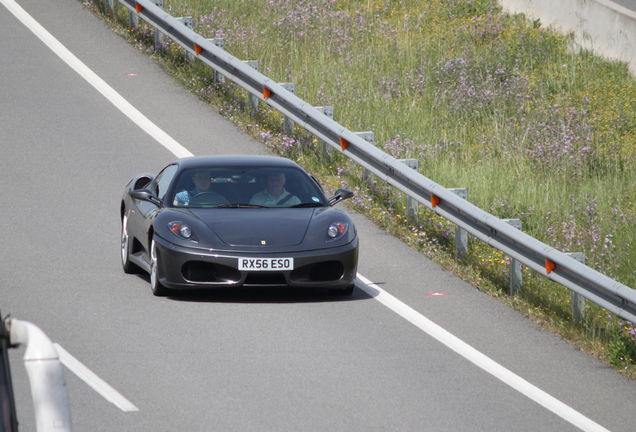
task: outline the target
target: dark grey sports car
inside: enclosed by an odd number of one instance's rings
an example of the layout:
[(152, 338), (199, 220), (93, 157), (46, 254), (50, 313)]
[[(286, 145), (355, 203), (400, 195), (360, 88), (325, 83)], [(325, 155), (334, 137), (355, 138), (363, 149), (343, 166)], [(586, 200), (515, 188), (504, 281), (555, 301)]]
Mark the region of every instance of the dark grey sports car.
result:
[(332, 198), (327, 198), (318, 182), (295, 163), (284, 158), (261, 156), (186, 157), (168, 165), (158, 175), (140, 174), (127, 183), (121, 205), (121, 253), (123, 269), (126, 273), (149, 272), (152, 292), (157, 296), (168, 295), (175, 290), (218, 287), (263, 286), (323, 287), (334, 293), (349, 295), (353, 292), (358, 256), (358, 239), (353, 221), (345, 212), (331, 208), (337, 203), (352, 196), (351, 190), (339, 189)]

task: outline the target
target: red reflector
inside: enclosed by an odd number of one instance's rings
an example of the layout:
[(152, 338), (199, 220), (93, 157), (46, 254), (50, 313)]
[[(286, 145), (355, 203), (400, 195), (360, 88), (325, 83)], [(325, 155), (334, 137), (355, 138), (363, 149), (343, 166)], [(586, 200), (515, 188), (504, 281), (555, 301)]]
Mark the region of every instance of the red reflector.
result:
[(143, 6), (139, 5), (141, 4), (135, 3), (135, 5), (137, 13), (139, 13), (143, 10)]
[(548, 274), (552, 272), (555, 269), (556, 265), (555, 263), (550, 261), (547, 258), (545, 261), (546, 271)]
[(271, 96), (271, 91), (268, 89), (264, 87), (263, 90), (263, 94), (265, 100)]
[(338, 230), (340, 234), (342, 234), (344, 233), (346, 228), (344, 224), (340, 223), (337, 223), (336, 225)]
[(343, 151), (349, 146), (349, 142), (342, 138), (340, 138), (339, 142), (340, 140), (341, 147)]
[(173, 232), (178, 234), (180, 226), (180, 224), (173, 224), (171, 228)]
[(194, 47), (196, 55), (198, 55), (202, 52), (203, 48), (196, 44), (195, 45), (194, 43)]

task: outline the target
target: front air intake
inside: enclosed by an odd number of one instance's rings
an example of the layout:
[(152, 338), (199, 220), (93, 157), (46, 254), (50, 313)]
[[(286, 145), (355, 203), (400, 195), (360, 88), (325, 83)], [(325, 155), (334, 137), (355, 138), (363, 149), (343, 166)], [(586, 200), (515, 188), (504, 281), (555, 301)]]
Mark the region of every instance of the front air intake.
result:
[(185, 280), (191, 282), (203, 283), (226, 282), (238, 282), (241, 276), (238, 270), (222, 265), (205, 262), (195, 261), (185, 263), (182, 269), (182, 275)]
[(293, 271), (290, 276), (293, 281), (300, 282), (332, 282), (339, 281), (344, 275), (344, 265), (339, 261), (325, 261), (301, 267)]

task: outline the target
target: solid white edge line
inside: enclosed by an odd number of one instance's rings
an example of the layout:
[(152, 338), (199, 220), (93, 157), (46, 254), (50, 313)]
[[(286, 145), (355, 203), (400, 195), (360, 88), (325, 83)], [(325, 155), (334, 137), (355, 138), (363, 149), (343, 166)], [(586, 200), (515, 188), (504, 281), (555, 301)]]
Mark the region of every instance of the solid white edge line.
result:
[(57, 55), (113, 104), (117, 108), (152, 137), (179, 158), (193, 156), (192, 152), (186, 149), (146, 117), (90, 69), (55, 38), (13, 0), (0, 0), (3, 5)]
[[(608, 430), (579, 413), (572, 408), (508, 370), (417, 312), (358, 273), (357, 277), (365, 284), (357, 286), (384, 305), (474, 364), (578, 428), (587, 432), (609, 432)], [(13, 0), (0, 0), (0, 2), (37, 36), (55, 53), (134, 122), (166, 148), (180, 158), (194, 155), (182, 146), (135, 108), (84, 64), (47, 31)], [(139, 411), (136, 407), (57, 344), (58, 351), (62, 363), (107, 399), (125, 411)], [(104, 386), (124, 401), (123, 407), (100, 390)], [(70, 364), (85, 372), (96, 382), (102, 384), (95, 386), (72, 368)]]
[(382, 289), (358, 273), (357, 277), (364, 285), (358, 284), (359, 288), (384, 305), (449, 348), (511, 387), (573, 425), (586, 432), (609, 432), (608, 430), (527, 381), (504, 367), (469, 345)]
[(112, 403), (125, 412), (129, 412), (140, 411), (137, 407), (129, 401), (111, 386), (84, 365), (61, 346), (57, 343), (53, 343), (56, 349), (60, 358), (61, 363), (108, 401)]

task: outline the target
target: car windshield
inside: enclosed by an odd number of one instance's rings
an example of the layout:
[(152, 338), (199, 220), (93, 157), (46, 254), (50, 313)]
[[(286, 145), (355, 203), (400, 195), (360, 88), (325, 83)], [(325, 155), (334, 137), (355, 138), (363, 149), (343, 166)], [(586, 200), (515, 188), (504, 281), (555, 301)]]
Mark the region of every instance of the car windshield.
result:
[(175, 186), (167, 200), (173, 207), (206, 208), (260, 208), (283, 207), (295, 208), (322, 207), (327, 206), (324, 194), (314, 180), (301, 169), (276, 167), (216, 167), (202, 168), (184, 169), (175, 180)]

